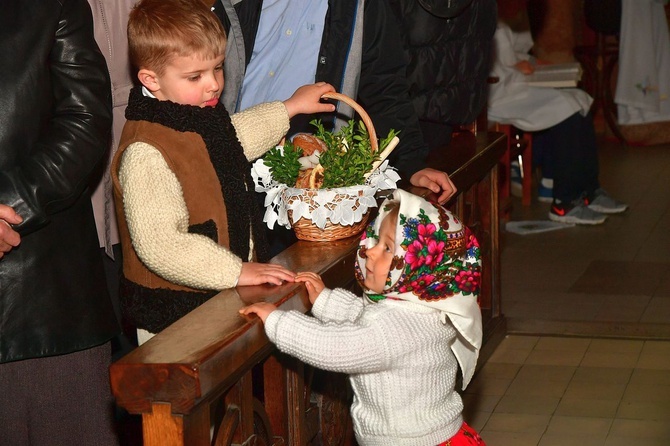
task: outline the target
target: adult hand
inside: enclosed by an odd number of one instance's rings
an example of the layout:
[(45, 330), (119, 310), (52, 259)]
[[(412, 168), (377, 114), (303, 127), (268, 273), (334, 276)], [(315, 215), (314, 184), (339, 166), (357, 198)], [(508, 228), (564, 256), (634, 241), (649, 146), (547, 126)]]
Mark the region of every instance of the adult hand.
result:
[(14, 230), (10, 225), (13, 224), (18, 224), (22, 222), (22, 218), (16, 213), (12, 207), (6, 205), (0, 204), (0, 258), (1, 258), (12, 249), (20, 244), (21, 239), (19, 233)]
[(326, 287), (321, 278), (318, 274), (311, 272), (299, 272), (295, 278), (295, 282), (304, 282), (308, 292), (310, 302), (314, 304), (317, 298), (323, 290)]
[(441, 194), (438, 197), (438, 203), (443, 204), (456, 193), (457, 190), (447, 173), (431, 168), (425, 168), (413, 174), (409, 181), (414, 186), (426, 188), (437, 194)]
[(320, 82), (313, 84), (305, 85), (297, 89), (293, 95), (288, 99), (284, 103), (290, 119), (299, 114), (309, 114), (325, 112), (331, 112), (335, 111), (335, 106), (330, 103), (321, 102), (321, 97), (326, 93), (335, 91), (333, 86), (325, 82)]
[(261, 320), (264, 324), (269, 314), (278, 309), (275, 305), (265, 302), (259, 302), (246, 307), (240, 308), (239, 313), (243, 315), (248, 316), (252, 314), (256, 314)]
[(281, 266), (276, 264), (249, 262), (242, 263), (242, 268), (240, 276), (238, 280), (238, 285), (242, 286), (251, 285), (257, 285), (266, 283), (280, 285), (286, 282), (293, 282), (296, 274)]

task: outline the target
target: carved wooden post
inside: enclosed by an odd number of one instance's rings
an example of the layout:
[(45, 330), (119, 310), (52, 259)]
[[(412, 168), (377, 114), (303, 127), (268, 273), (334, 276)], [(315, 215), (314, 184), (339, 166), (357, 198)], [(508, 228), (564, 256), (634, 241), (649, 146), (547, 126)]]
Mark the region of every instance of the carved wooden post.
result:
[(265, 406), (274, 434), (287, 439), (287, 445), (305, 445), (310, 437), (316, 434), (317, 425), (309, 429), (306, 423), (305, 415), (306, 411), (305, 401), (304, 364), (295, 359), (277, 352), (265, 361), (263, 369), (264, 384)]
[(143, 414), (142, 418), (144, 446), (180, 446), (184, 445), (203, 446), (210, 444), (209, 423), (209, 411), (207, 406), (201, 407), (197, 411), (193, 412), (186, 417), (182, 415), (175, 415), (171, 413), (171, 405), (167, 403), (152, 403), (152, 413)]

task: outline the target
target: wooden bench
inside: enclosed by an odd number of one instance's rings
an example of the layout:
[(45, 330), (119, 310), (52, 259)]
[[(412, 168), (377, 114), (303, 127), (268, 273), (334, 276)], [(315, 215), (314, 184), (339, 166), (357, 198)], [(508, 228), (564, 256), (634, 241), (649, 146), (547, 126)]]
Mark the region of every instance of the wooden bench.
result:
[[(266, 338), (260, 321), (241, 317), (237, 310), (253, 302), (269, 300), (285, 310), (310, 311), (305, 286), (291, 283), (280, 286), (256, 286), (225, 290), (110, 366), (111, 386), (118, 405), (132, 414), (142, 414), (143, 444), (152, 446), (257, 444), (272, 445), (339, 445), (354, 444), (348, 415), (350, 393), (345, 375), (315, 371), (293, 358), (280, 354)], [(480, 242), (484, 262), (482, 280), (482, 311), (484, 322), (484, 343), (480, 362), (484, 362), (504, 336), (506, 328), (500, 305), (500, 261), (498, 237), (498, 163), (506, 148), (505, 136), (498, 133), (473, 134), (465, 131), (455, 137), (448, 153), (433, 153), (431, 161), (436, 168), (447, 169), (460, 192), (452, 201), (452, 207), (474, 231)], [(358, 238), (328, 243), (299, 242), (277, 256), (274, 261), (296, 271), (310, 270), (320, 273), (328, 287), (352, 287), (354, 254), (358, 243)], [(312, 397), (312, 389), (317, 389), (322, 401), (318, 404)], [(413, 192), (429, 197), (429, 190), (413, 188)], [(210, 440), (211, 421), (214, 420), (214, 439)]]

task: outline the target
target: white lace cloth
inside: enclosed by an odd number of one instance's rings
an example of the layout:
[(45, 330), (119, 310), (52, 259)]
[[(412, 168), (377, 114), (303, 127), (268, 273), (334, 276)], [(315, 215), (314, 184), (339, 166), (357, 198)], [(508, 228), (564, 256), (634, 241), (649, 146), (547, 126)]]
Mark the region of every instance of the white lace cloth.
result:
[[(388, 161), (384, 161), (368, 178), (365, 185), (328, 189), (302, 189), (288, 186), (273, 179), (269, 167), (265, 165), (263, 159), (259, 159), (252, 164), (251, 174), (255, 184), (255, 192), (266, 192), (265, 204), (266, 211), (263, 220), (271, 230), (277, 224), (290, 228), (292, 222), (304, 218), (313, 222), (318, 228), (323, 229), (329, 220), (332, 224), (349, 226), (361, 221), (368, 209), (378, 206), (374, 196), (378, 190), (391, 190), (397, 188), (396, 183), (401, 179), (395, 170), (388, 165)], [(292, 220), (288, 217), (290, 209)]]

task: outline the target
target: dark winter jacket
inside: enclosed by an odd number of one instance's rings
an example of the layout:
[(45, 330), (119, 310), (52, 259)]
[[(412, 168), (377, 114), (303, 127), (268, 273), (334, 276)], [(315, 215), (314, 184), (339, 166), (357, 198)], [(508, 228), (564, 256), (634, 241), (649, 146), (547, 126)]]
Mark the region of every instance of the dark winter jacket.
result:
[(21, 234), (21, 244), (0, 259), (0, 363), (30, 358), (70, 353), (102, 344), (115, 336), (118, 327), (107, 289), (87, 184), (91, 174), (105, 152), (111, 127), (110, 83), (104, 59), (94, 40), (91, 12), (87, 0), (5, 0), (0, 15), (0, 138), (0, 203), (11, 206), (24, 220), (14, 228)]
[[(415, 172), (425, 167), (425, 158), (428, 152), (418, 125), (418, 120), (409, 97), (406, 76), (406, 66), (402, 51), (402, 44), (398, 22), (388, 5), (387, 0), (329, 0), (329, 4), (315, 80), (331, 83), (336, 90), (356, 99), (371, 117), (379, 136), (385, 136), (391, 128), (400, 131), (400, 143), (390, 158), (392, 165), (399, 169), (402, 176), (407, 179)], [(225, 0), (215, 0), (215, 11), (222, 21), (228, 33), (228, 40), (225, 69), (224, 103), (229, 111), (234, 111), (244, 75), (244, 71), (250, 60), (261, 11), (262, 0)]]
[(392, 7), (401, 22), (405, 40), (405, 53), (408, 60), (408, 79), (410, 86), (410, 94), (420, 120), (453, 125), (470, 123), (475, 120), (487, 102), (488, 85), (487, 80), (490, 70), (492, 39), (496, 29), (497, 13), (497, 4), (495, 0), (389, 0)]

